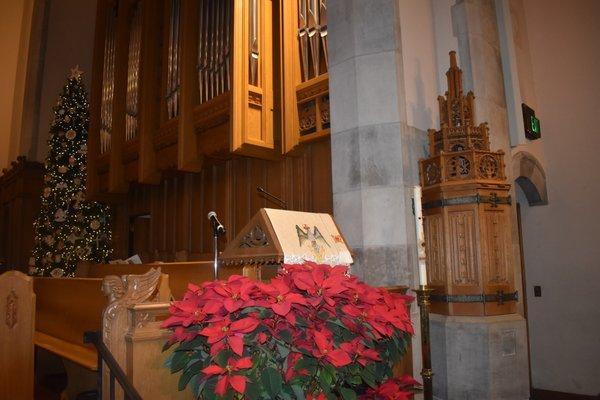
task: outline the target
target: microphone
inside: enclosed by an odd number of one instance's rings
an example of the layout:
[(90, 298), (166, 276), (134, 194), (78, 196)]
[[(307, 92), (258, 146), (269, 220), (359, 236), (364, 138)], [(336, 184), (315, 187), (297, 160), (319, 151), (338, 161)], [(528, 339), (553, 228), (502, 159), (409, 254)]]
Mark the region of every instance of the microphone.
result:
[(220, 222), (217, 217), (217, 215), (215, 211), (210, 211), (207, 216), (207, 218), (211, 221), (213, 225), (213, 229), (214, 229), (216, 234), (219, 235), (225, 234), (226, 230), (222, 224)]
[(278, 197), (270, 193), (260, 186), (257, 186), (256, 189), (258, 192), (263, 194), (267, 197), (273, 200), (278, 203), (283, 209), (287, 210), (287, 202), (286, 202)]

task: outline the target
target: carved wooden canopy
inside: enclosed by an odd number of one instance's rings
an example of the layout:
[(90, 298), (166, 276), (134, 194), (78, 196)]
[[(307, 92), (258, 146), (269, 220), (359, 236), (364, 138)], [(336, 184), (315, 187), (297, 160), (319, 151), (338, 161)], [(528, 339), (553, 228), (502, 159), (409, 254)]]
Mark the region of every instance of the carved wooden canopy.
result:
[(421, 162), (421, 174), (422, 186), (426, 187), (452, 181), (477, 180), (502, 181), (506, 180), (504, 160), (504, 154), (501, 150), (496, 152), (490, 151), (489, 130), (486, 122), (476, 125), (474, 118), (474, 94), (470, 90), (465, 96), (463, 92), (462, 71), (457, 65), (455, 52), (450, 53), (450, 67), (446, 74), (448, 85), (448, 90), (444, 96), (438, 96), (440, 115), (440, 130), (429, 129), (429, 141), (430, 157)]

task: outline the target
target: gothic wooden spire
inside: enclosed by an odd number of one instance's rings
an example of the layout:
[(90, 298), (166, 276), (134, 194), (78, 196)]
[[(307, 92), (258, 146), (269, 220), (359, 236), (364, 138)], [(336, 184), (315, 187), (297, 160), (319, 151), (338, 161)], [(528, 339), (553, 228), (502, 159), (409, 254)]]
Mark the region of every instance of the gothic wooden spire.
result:
[(456, 51), (450, 51), (450, 67), (446, 73), (448, 86), (448, 90), (446, 94), (447, 98), (454, 98), (462, 96), (462, 70), (457, 66), (456, 55)]
[(448, 86), (445, 96), (438, 96), (440, 115), (440, 131), (430, 130), (430, 155), (438, 155), (441, 151), (448, 152), (453, 152), (471, 149), (489, 151), (489, 136), (487, 124), (483, 123), (477, 126), (474, 120), (474, 94), (470, 92), (463, 94), (462, 70), (457, 66), (456, 52), (452, 50), (449, 54), (450, 62), (450, 67), (446, 73)]

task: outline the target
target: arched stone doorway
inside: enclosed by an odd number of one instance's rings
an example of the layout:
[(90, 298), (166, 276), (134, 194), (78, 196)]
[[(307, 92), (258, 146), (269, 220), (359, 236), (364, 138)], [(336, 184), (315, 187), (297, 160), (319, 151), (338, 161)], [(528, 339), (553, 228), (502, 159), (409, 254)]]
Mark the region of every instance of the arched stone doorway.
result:
[(520, 187), (525, 195), (530, 206), (546, 205), (548, 202), (545, 173), (539, 161), (531, 154), (524, 151), (516, 153), (513, 157), (513, 174), (515, 181)]

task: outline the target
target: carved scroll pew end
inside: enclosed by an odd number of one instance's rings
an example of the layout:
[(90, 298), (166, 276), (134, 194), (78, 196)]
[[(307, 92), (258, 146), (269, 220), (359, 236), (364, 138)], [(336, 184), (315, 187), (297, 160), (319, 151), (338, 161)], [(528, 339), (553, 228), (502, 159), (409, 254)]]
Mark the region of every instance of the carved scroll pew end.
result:
[[(160, 268), (152, 269), (142, 275), (106, 276), (103, 281), (103, 292), (109, 299), (109, 303), (102, 315), (102, 341), (120, 367), (129, 374), (133, 365), (128, 365), (126, 335), (129, 330), (129, 308), (143, 304), (152, 306), (156, 302), (160, 301), (164, 302), (170, 300), (170, 291), (168, 287), (168, 275), (162, 274)], [(102, 396), (104, 400), (109, 398), (111, 382), (111, 371), (103, 364), (102, 373)], [(115, 391), (117, 400), (124, 398), (123, 390), (119, 387)], [(133, 385), (138, 391), (142, 385)], [(152, 396), (144, 398), (155, 398)]]

